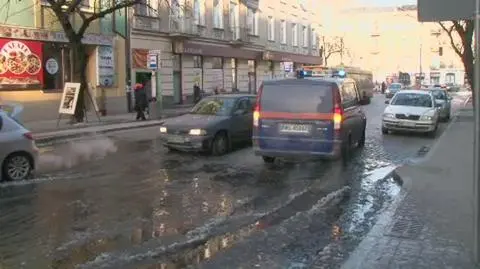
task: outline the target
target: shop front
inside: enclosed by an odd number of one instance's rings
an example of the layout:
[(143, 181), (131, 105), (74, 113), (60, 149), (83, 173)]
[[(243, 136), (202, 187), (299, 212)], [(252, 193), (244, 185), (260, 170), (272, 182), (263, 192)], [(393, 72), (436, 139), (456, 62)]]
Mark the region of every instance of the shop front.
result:
[[(261, 57), (262, 52), (243, 48), (235, 48), (227, 45), (202, 43), (203, 42), (185, 41), (174, 41), (174, 53), (182, 55), (183, 59), (184, 73), (189, 75), (184, 76), (184, 87), (189, 88), (193, 88), (194, 83), (199, 82), (199, 86), (206, 92), (212, 92), (216, 89), (222, 89), (228, 92), (236, 91), (245, 92), (255, 92), (257, 81), (257, 64)], [(194, 70), (188, 70), (191, 66)]]
[(268, 67), (268, 71), (265, 72), (265, 79), (277, 79), (282, 77), (286, 77), (288, 74), (293, 72), (304, 65), (322, 65), (323, 61), (322, 57), (318, 56), (298, 54), (289, 53), (283, 52), (271, 51), (267, 51), (262, 54), (262, 58), (265, 63), (263, 64)]
[[(71, 57), (71, 52), (68, 45), (68, 41), (64, 33), (35, 29), (15, 27), (3, 27), (0, 33), (0, 98), (5, 102), (11, 101), (24, 103), (36, 102), (35, 106), (40, 109), (45, 108), (51, 116), (55, 115), (64, 83), (73, 81), (73, 70), (72, 66), (74, 62)], [(117, 79), (115, 70), (116, 68), (114, 60), (113, 37), (103, 35), (87, 34), (83, 41), (86, 45), (88, 54), (87, 67), (87, 77), (92, 87), (115, 87)], [(35, 116), (36, 111), (30, 111), (27, 106), (26, 112)]]

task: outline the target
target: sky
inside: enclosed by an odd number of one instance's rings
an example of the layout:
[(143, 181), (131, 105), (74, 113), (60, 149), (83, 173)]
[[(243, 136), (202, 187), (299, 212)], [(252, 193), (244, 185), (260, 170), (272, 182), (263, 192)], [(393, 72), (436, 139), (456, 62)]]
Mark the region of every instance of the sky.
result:
[(394, 6), (405, 5), (416, 4), (417, 2), (417, 0), (357, 0), (358, 3), (363, 6)]

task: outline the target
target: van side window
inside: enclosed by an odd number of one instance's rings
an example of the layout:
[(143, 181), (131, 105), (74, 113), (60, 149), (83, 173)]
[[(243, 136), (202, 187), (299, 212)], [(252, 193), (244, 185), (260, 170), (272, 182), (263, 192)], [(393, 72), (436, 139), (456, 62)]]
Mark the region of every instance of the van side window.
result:
[(3, 118), (1, 114), (0, 116), (0, 131), (2, 131), (3, 123)]
[(353, 83), (349, 82), (343, 84), (342, 89), (342, 96), (343, 98), (342, 103), (344, 108), (347, 108), (352, 107), (358, 105), (358, 97), (357, 92)]

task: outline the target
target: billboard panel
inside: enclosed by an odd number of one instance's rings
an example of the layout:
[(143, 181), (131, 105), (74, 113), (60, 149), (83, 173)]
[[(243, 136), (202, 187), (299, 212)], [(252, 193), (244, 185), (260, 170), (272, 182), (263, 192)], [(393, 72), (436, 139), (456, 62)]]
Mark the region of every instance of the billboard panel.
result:
[(418, 12), (418, 21), (423, 22), (430, 22), (447, 21), (454, 20), (473, 19), (475, 14), (475, 0), (417, 0)]

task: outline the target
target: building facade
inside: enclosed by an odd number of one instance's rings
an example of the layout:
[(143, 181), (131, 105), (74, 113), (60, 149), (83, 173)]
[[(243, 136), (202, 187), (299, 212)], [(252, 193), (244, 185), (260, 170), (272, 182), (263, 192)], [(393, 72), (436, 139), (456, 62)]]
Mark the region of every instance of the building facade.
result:
[[(9, 5), (10, 12), (0, 12), (0, 22), (0, 61), (0, 99), (4, 102), (16, 102), (21, 103), (25, 106), (24, 121), (38, 121), (55, 119), (58, 114), (58, 109), (64, 84), (72, 81), (74, 76), (72, 67), (74, 62), (68, 44), (68, 39), (46, 1), (28, 0), (30, 1), (11, 1)], [(117, 14), (93, 22), (87, 30), (82, 42), (87, 45), (88, 56), (87, 65), (87, 76), (91, 86), (99, 94), (100, 88), (110, 99), (108, 103), (111, 112), (118, 111), (126, 112), (125, 85), (125, 24), (121, 14)], [(89, 13), (94, 12), (95, 0), (83, 0), (81, 8), (82, 12)], [(23, 65), (7, 64), (13, 62), (15, 57), (28, 59), (30, 63)], [(76, 15), (71, 21), (74, 27), (79, 27), (81, 22), (80, 16)]]
[(160, 65), (157, 74), (161, 76), (161, 92), (164, 102), (170, 104), (189, 103), (192, 99), (194, 85), (196, 84), (207, 93), (217, 88), (229, 92), (236, 89), (242, 92), (255, 93), (261, 82), (267, 79), (283, 78), (288, 71), (303, 64), (321, 64), (318, 41), (319, 23), (315, 21), (316, 16), (304, 5), (295, 0), (268, 1), (262, 0), (171, 0), (167, 3), (156, 0), (151, 0), (135, 8), (135, 13), (132, 19), (131, 40), (132, 83), (143, 82), (152, 74), (147, 65), (149, 52), (155, 51), (160, 52)]
[[(373, 71), (375, 76), (379, 81), (400, 71), (409, 73), (413, 77), (423, 77), (423, 83), (428, 84), (453, 83), (464, 84), (464, 68), (460, 58), (451, 47), (449, 38), (437, 23), (418, 23), (417, 18), (417, 10), (415, 6), (403, 6), (405, 7), (357, 8), (343, 9), (337, 13), (336, 27), (333, 34), (343, 37), (345, 45), (344, 64), (359, 66)], [(340, 54), (336, 54), (329, 59), (329, 64), (341, 64)]]

